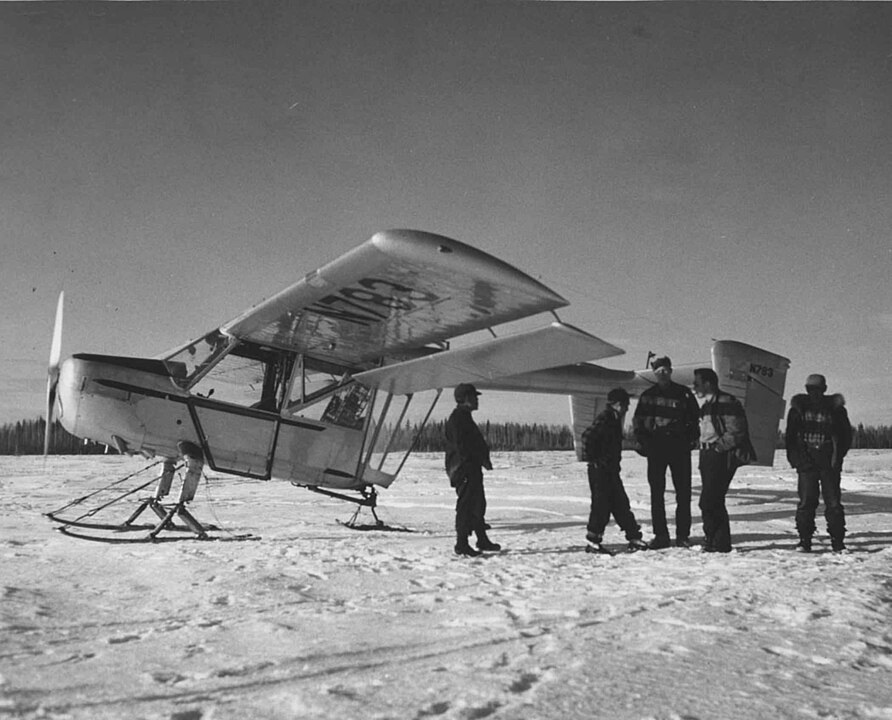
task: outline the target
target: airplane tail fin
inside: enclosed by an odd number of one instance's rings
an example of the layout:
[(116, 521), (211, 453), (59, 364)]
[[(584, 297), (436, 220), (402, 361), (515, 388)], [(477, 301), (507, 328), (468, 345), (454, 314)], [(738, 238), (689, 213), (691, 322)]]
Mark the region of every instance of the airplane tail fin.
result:
[(578, 462), (583, 460), (583, 449), (581, 438), (583, 431), (591, 425), (596, 415), (605, 408), (606, 400), (605, 395), (586, 395), (572, 394), (570, 398), (571, 421), (576, 455)]
[(712, 350), (713, 368), (719, 377), (719, 386), (739, 399), (744, 406), (746, 412), (751, 440), (757, 455), (755, 465), (772, 466), (773, 462), (780, 419), (784, 416), (785, 407), (784, 392), (787, 372), (790, 365), (789, 359), (769, 351), (736, 341), (715, 341)]

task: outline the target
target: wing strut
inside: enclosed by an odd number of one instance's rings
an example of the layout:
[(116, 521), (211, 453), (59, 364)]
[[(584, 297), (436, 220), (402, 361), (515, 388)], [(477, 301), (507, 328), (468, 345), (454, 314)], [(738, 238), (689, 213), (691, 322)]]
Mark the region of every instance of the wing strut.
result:
[(413, 438), (409, 448), (404, 455), (397, 469), (394, 474), (399, 475), (406, 461), (413, 450), (434, 409), (442, 393), (442, 388), (437, 390), (436, 395)]

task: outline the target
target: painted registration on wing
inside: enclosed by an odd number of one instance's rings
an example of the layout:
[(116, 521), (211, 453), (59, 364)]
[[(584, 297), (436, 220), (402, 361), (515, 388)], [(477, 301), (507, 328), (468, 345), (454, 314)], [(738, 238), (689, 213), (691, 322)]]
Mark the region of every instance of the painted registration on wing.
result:
[(379, 322), (396, 313), (408, 314), (422, 305), (433, 305), (442, 299), (432, 291), (413, 288), (388, 280), (377, 278), (364, 278), (357, 281), (355, 285), (342, 288), (335, 293), (326, 296), (308, 306), (307, 310), (327, 317), (367, 326)]

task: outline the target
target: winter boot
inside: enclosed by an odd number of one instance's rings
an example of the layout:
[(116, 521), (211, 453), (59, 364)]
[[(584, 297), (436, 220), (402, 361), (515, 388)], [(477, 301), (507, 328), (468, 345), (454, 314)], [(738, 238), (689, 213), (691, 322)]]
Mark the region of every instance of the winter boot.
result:
[(644, 540), (640, 538), (636, 538), (628, 541), (627, 548), (629, 552), (635, 552), (639, 551), (648, 550), (649, 546)]
[(479, 551), (496, 552), (500, 551), (502, 549), (500, 544), (492, 542), (486, 535), (478, 538), (476, 545)]

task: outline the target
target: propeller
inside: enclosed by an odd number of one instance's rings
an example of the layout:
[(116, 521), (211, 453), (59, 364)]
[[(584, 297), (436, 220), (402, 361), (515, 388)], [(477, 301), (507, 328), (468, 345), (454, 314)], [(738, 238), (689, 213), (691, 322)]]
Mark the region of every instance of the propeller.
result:
[(63, 317), (64, 291), (61, 291), (58, 300), (56, 312), (48, 367), (46, 417), (44, 444), (44, 458), (48, 455), (51, 441), (54, 411), (59, 374)]

